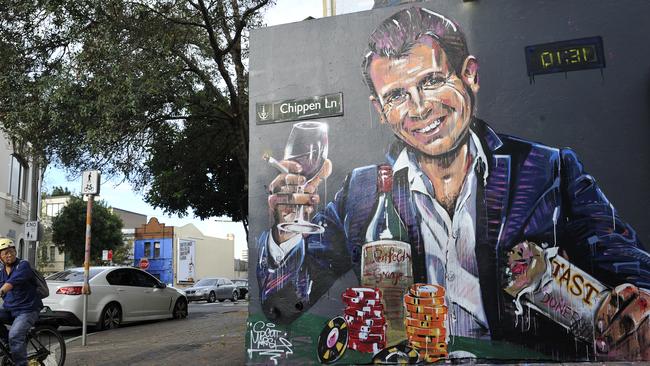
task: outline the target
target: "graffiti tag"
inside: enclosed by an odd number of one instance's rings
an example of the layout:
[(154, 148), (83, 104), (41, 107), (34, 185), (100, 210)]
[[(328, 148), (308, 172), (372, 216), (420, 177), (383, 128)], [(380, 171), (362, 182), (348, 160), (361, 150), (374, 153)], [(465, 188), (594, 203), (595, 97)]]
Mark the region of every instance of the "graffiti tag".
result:
[(276, 325), (272, 323), (266, 323), (262, 321), (255, 322), (250, 329), (250, 346), (248, 349), (249, 358), (252, 358), (254, 353), (256, 353), (262, 356), (270, 356), (270, 361), (271, 359), (276, 366), (278, 358), (285, 357), (288, 355), (293, 354), (292, 343), (284, 337), (286, 334), (279, 330), (275, 329)]

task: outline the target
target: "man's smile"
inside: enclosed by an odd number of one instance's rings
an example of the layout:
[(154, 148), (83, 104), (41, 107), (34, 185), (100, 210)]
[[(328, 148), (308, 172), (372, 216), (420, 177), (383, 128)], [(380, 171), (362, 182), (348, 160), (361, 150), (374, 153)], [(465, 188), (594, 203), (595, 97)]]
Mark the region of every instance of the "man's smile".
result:
[(427, 134), (435, 130), (435, 134), (439, 128), (442, 124), (446, 118), (446, 116), (442, 116), (438, 118), (437, 118), (427, 125), (425, 127), (414, 130), (413, 132), (420, 134)]

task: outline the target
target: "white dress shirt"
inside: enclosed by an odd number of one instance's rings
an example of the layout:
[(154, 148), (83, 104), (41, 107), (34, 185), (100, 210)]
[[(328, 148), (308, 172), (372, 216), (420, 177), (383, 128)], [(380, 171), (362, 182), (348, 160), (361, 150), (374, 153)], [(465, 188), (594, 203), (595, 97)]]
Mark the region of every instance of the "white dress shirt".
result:
[[(476, 212), (476, 196), (477, 178), (475, 170), (478, 163), (487, 161), (478, 137), (472, 132), (469, 141), (469, 152), (472, 162), (456, 202), (453, 219), (439, 202), (435, 201), (435, 192), (429, 178), (422, 172), (417, 161), (417, 157), (406, 149), (402, 150), (393, 167), (393, 173), (403, 169), (408, 169), (407, 175), (411, 193), (420, 217), (420, 226), (424, 244), (427, 279), (429, 283), (442, 285), (446, 290), (447, 303), (449, 307), (448, 334), (479, 338), (489, 338), (489, 329), (482, 301), (475, 250)], [(482, 178), (485, 182), (488, 175), (487, 168)]]

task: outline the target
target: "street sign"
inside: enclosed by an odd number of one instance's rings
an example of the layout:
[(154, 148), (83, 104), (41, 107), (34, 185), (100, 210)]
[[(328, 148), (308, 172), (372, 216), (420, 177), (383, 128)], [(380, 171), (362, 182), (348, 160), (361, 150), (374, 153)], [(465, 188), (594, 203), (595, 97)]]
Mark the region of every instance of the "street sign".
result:
[(146, 258), (141, 258), (139, 263), (139, 267), (143, 270), (145, 270), (149, 268), (149, 260)]
[(100, 192), (100, 172), (96, 170), (91, 171), (84, 171), (82, 174), (82, 188), (81, 193), (84, 195), (98, 195)]
[(26, 221), (24, 225), (25, 238), (29, 241), (37, 241), (38, 239), (38, 221)]

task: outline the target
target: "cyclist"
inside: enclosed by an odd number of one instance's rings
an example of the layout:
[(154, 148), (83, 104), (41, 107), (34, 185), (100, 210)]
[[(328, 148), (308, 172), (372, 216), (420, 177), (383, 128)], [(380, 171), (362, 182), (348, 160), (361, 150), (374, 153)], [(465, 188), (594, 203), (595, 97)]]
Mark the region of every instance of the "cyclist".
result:
[(0, 311), (0, 321), (7, 323), (13, 322), (8, 332), (5, 326), (0, 325), (0, 336), (8, 344), (16, 366), (27, 365), (27, 353), (26, 336), (39, 317), (39, 313), (43, 305), (41, 299), (37, 294), (34, 274), (28, 262), (18, 258), (14, 243), (10, 238), (0, 238), (0, 260), (3, 265), (0, 274), (0, 295), (4, 300), (3, 307)]

